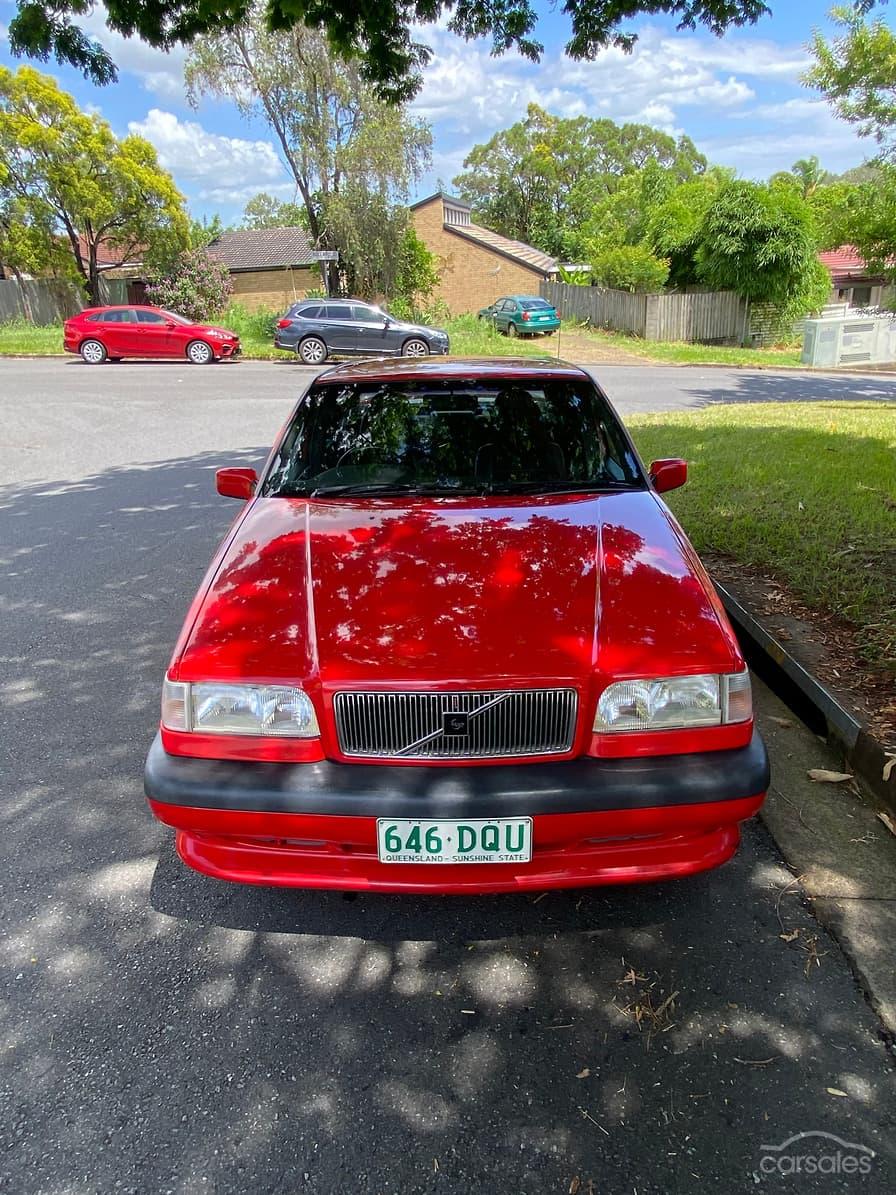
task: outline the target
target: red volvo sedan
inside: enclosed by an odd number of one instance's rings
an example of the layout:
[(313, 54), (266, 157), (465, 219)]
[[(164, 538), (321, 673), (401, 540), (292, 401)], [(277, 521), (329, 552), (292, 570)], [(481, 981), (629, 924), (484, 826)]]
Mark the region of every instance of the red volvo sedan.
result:
[(64, 323), (64, 351), (78, 353), (87, 364), (101, 364), (107, 360), (118, 361), (126, 357), (185, 359), (194, 364), (204, 364), (237, 356), (240, 351), (240, 339), (235, 333), (212, 325), (196, 324), (177, 314), (150, 306), (118, 306), (86, 309)]
[(193, 601), (164, 681), (161, 727), (147, 759), (144, 785), (154, 815), (176, 829), (176, 846), (185, 863), (210, 876), (258, 884), (412, 892), (476, 893), (593, 885), (683, 876), (722, 864), (738, 848), (739, 823), (760, 809), (769, 781), (767, 754), (754, 725), (746, 664), (711, 582), (660, 494), (686, 481), (685, 461), (657, 460), (646, 471), (606, 397), (586, 372), (560, 362), (373, 360), (331, 368), (320, 375), (297, 404), (263, 469), (221, 469), (218, 492), (245, 501)]

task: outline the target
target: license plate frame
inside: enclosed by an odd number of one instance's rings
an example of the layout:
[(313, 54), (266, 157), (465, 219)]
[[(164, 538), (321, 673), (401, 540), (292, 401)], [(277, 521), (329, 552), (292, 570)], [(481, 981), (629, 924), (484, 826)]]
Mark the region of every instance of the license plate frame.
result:
[[(379, 861), (386, 864), (447, 865), (471, 865), (484, 864), (511, 865), (531, 862), (533, 842), (533, 825), (531, 817), (488, 819), (433, 819), (377, 818), (377, 853)], [(392, 849), (391, 845), (397, 838), (401, 849)], [(438, 841), (438, 849), (430, 849)]]

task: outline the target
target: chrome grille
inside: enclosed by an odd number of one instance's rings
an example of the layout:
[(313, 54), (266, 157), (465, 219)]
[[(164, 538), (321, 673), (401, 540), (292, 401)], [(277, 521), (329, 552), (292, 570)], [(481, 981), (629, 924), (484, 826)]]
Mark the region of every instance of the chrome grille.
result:
[[(574, 688), (468, 692), (339, 692), (334, 697), (335, 720), (341, 749), (346, 756), (380, 757), (406, 759), (455, 759), (558, 754), (571, 750), (575, 729), (578, 696)], [(467, 715), (460, 719), (467, 733), (448, 733), (453, 721), (445, 717), (451, 714)]]

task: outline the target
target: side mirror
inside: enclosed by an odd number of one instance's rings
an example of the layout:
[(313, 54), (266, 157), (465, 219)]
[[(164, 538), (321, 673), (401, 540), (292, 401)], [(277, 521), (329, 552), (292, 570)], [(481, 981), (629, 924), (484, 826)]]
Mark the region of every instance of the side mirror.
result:
[(387, 328), (391, 326), (392, 321), (389, 315), (384, 315), (384, 328)]
[(688, 472), (687, 462), (679, 457), (653, 461), (649, 467), (649, 477), (657, 493), (664, 493), (682, 486), (686, 483)]
[(246, 500), (250, 499), (254, 494), (256, 484), (258, 479), (256, 470), (252, 468), (231, 467), (216, 470), (216, 491), (223, 496)]
[(169, 330), (173, 329), (177, 327), (176, 323), (172, 320), (164, 320), (164, 326)]

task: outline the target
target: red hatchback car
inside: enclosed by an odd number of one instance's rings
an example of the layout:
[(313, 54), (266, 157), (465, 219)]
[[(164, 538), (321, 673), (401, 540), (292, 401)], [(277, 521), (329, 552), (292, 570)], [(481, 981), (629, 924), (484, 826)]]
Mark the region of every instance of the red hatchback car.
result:
[(196, 364), (206, 364), (238, 355), (240, 351), (239, 337), (233, 332), (210, 325), (193, 323), (179, 315), (152, 306), (116, 306), (86, 309), (64, 323), (64, 348), (67, 352), (78, 353), (87, 364), (100, 364), (107, 360), (116, 361), (128, 357), (185, 359)]
[(560, 362), (429, 360), (366, 361), (332, 368), (318, 376), (294, 409), (263, 469), (221, 469), (218, 492), (245, 501), (191, 605), (164, 682), (160, 731), (146, 761), (145, 788), (154, 815), (175, 828), (177, 848), (185, 863), (213, 877), (260, 884), (411, 892), (476, 893), (592, 885), (682, 876), (722, 864), (738, 848), (739, 823), (760, 809), (769, 781), (767, 753), (753, 723), (749, 672), (712, 584), (660, 494), (686, 481), (683, 460), (656, 461), (646, 471), (606, 397), (586, 372)]

